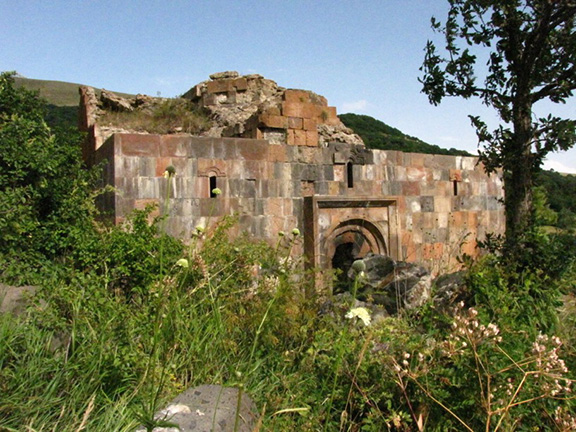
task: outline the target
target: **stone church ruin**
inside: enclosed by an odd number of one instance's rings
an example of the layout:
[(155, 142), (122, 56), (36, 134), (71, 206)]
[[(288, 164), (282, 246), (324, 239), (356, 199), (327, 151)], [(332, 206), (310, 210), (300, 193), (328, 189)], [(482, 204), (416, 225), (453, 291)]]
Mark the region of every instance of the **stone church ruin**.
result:
[[(371, 252), (389, 256), (396, 260), (449, 265), (459, 253), (475, 254), (476, 239), (483, 239), (488, 232), (502, 233), (504, 229), (502, 181), (495, 175), (487, 175), (476, 157), (433, 155), (367, 149), (359, 136), (341, 123), (334, 107), (329, 106), (325, 98), (309, 91), (281, 88), (273, 81), (258, 75), (241, 76), (234, 72), (225, 72), (195, 86), (182, 96), (209, 116), (212, 125), (200, 136), (181, 133), (178, 128), (169, 134), (154, 134), (131, 131), (98, 123), (102, 109), (140, 110), (153, 98), (138, 96), (133, 99), (123, 99), (107, 92), (98, 97), (91, 88), (81, 87), (81, 126), (88, 134), (83, 155), (89, 164), (105, 162), (105, 181), (116, 190), (102, 204), (119, 223), (133, 210), (160, 203), (169, 180), (171, 191), (166, 229), (175, 236), (189, 239), (196, 226), (212, 223), (225, 215), (238, 214), (237, 232), (249, 232), (256, 238), (275, 243), (279, 232), (301, 231), (304, 239), (294, 253), (305, 254), (311, 265), (322, 268), (347, 268), (352, 261)], [(175, 167), (176, 175), (168, 180), (163, 175), (168, 166)], [(222, 192), (218, 195), (211, 193), (216, 187)]]

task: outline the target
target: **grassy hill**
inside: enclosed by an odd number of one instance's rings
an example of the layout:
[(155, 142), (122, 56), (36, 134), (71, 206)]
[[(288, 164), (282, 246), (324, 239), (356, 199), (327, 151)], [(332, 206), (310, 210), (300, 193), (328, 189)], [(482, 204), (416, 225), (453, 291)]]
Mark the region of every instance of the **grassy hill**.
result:
[[(29, 90), (38, 91), (41, 98), (45, 99), (50, 105), (59, 106), (78, 106), (79, 102), (79, 93), (78, 88), (85, 84), (72, 83), (59, 81), (43, 80), (20, 77), (15, 77), (15, 82), (16, 86), (23, 87)], [(119, 92), (113, 92), (120, 96), (129, 98), (135, 96), (133, 95)], [(95, 88), (97, 94), (99, 95), (101, 89)]]
[(467, 151), (452, 149), (445, 149), (435, 145), (429, 144), (417, 138), (405, 134), (399, 130), (388, 125), (381, 121), (369, 116), (349, 113), (339, 115), (339, 117), (346, 126), (354, 130), (357, 134), (361, 136), (367, 147), (375, 149), (390, 150), (397, 150), (407, 152), (413, 152), (433, 154), (458, 155), (471, 155)]
[[(25, 88), (28, 90), (38, 92), (39, 96), (47, 102), (46, 121), (50, 127), (76, 127), (78, 123), (79, 107), (79, 88), (82, 84), (48, 80), (43, 80), (20, 77), (15, 77), (14, 79), (16, 86)], [(130, 94), (114, 92), (123, 97), (133, 97)], [(98, 96), (102, 89), (96, 89)]]
[(79, 100), (79, 94), (78, 89), (81, 84), (56, 81), (31, 79), (20, 77), (15, 77), (15, 84), (18, 86), (23, 87), (29, 90), (38, 91), (39, 95), (49, 103), (49, 104), (57, 106), (78, 106)]

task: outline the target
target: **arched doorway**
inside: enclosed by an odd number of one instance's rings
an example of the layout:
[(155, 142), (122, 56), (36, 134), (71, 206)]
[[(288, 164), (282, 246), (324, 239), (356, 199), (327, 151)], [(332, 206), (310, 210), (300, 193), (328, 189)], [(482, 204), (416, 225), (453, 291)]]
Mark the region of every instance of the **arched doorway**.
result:
[(387, 250), (384, 238), (377, 226), (367, 220), (359, 219), (350, 219), (339, 224), (326, 239), (326, 254), (332, 269), (337, 270), (337, 278), (334, 288), (334, 292), (340, 292), (348, 289), (349, 283), (347, 276), (348, 271), (354, 261), (364, 257), (369, 253), (380, 254), (387, 254)]

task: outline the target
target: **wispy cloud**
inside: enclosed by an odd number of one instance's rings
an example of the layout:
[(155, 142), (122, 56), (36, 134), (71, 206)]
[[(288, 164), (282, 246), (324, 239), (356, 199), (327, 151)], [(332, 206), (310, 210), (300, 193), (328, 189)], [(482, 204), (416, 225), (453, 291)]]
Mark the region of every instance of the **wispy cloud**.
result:
[(365, 100), (357, 100), (359, 101), (349, 102), (343, 102), (339, 110), (341, 113), (354, 112), (364, 112), (369, 108), (370, 104)]
[(572, 166), (572, 167), (560, 162), (552, 160), (546, 160), (543, 165), (543, 168), (547, 170), (553, 170), (557, 172), (563, 173), (567, 173), (576, 174), (576, 168)]

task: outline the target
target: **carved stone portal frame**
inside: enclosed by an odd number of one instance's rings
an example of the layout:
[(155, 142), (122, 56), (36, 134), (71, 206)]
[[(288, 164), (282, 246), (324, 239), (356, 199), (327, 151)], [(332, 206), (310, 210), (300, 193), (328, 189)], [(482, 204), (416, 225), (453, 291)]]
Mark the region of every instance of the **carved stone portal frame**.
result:
[[(400, 232), (396, 197), (365, 197), (345, 198), (329, 196), (312, 196), (304, 198), (304, 250), (309, 266), (321, 269), (330, 269), (335, 252), (338, 246), (345, 242), (357, 242), (355, 253), (359, 256), (363, 256), (370, 252), (378, 254), (385, 254), (396, 260), (400, 259)], [(356, 241), (361, 238), (361, 242)]]

